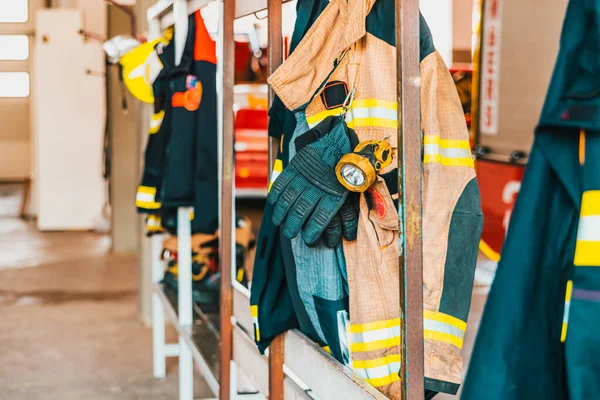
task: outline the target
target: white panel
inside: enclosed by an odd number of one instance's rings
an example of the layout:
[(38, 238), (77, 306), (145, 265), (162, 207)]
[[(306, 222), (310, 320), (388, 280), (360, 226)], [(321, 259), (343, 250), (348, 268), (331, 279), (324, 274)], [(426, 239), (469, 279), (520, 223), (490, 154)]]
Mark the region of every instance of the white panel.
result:
[(447, 66), (452, 66), (453, 42), (453, 13), (452, 0), (420, 0), (420, 9), (432, 33), (436, 49), (442, 56)]
[(66, 44), (70, 46), (72, 42), (78, 42), (83, 43), (84, 37), (78, 33), (83, 27), (83, 22), (82, 14), (78, 10), (56, 9), (39, 10), (36, 14), (36, 44), (44, 43), (46, 44), (59, 43)]
[(28, 0), (0, 0), (0, 22), (15, 23), (23, 23), (28, 21)]
[[(43, 230), (93, 229), (94, 219), (99, 215), (105, 200), (104, 183), (102, 176), (102, 150), (105, 119), (105, 97), (104, 54), (100, 44), (92, 43), (85, 44), (77, 38), (77, 12), (52, 10), (38, 13), (38, 20), (43, 27), (43, 31), (52, 38), (46, 42), (38, 41), (35, 51), (33, 88), (35, 95), (34, 113), (36, 132), (35, 153), (35, 175), (37, 180), (38, 228)], [(89, 75), (87, 71), (95, 72)]]
[(0, 97), (28, 97), (30, 92), (29, 78), (29, 74), (26, 72), (0, 72)]
[(29, 56), (29, 39), (27, 35), (0, 35), (0, 60), (27, 60)]

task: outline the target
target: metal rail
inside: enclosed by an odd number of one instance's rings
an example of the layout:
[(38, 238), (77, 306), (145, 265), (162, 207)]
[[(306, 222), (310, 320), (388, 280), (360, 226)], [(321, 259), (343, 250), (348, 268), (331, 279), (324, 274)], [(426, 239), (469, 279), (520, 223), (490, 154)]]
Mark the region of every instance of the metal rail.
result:
[(395, 6), (397, 26), (396, 32), (398, 115), (398, 140), (399, 236), (400, 296), (402, 303), (401, 311), (402, 331), (401, 358), (402, 399), (413, 400), (423, 400), (424, 394), (423, 311), (422, 226), (422, 163), (421, 159), (422, 147), (422, 139), (420, 119), (419, 20), (419, 0), (395, 0)]

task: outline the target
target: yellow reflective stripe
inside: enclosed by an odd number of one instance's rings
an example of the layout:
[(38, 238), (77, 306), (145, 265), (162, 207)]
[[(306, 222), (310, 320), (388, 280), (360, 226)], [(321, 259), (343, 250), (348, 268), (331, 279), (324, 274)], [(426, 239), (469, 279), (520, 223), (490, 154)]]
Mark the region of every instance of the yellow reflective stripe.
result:
[(155, 215), (149, 215), (146, 221), (146, 224), (147, 230), (152, 231), (158, 231), (162, 229), (160, 217)]
[(369, 323), (359, 324), (351, 324), (348, 332), (355, 333), (362, 333), (368, 331), (381, 329), (385, 328), (389, 328), (400, 325), (400, 318), (393, 319), (373, 322)]
[(143, 186), (139, 186), (137, 191), (136, 198), (136, 207), (147, 209), (156, 209), (160, 208), (160, 203), (155, 201), (155, 197), (157, 189), (154, 187)]
[(160, 203), (156, 202), (144, 201), (140, 200), (136, 200), (136, 207), (142, 208), (145, 209), (159, 209), (161, 205)]
[(268, 191), (270, 191), (273, 184), (277, 178), (281, 173), (283, 171), (283, 167), (282, 160), (278, 159), (276, 159), (274, 163), (273, 169), (270, 181), (268, 188)]
[(463, 345), (463, 340), (467, 324), (463, 321), (450, 315), (444, 313), (428, 310), (424, 310), (424, 339), (452, 344), (461, 349)]
[(471, 149), (469, 140), (450, 140), (442, 139), (436, 135), (424, 135), (424, 139), (423, 143), (424, 145), (431, 144), (436, 144), (443, 148), (458, 148), (465, 149), (470, 151)]
[(325, 119), (330, 116), (339, 116), (342, 111), (342, 107), (332, 109), (323, 111), (310, 116), (306, 116), (307, 124), (311, 127), (312, 127), (316, 125)]
[(562, 328), (561, 335), (561, 342), (565, 343), (566, 339), (568, 326), (568, 322), (570, 309), (570, 305), (572, 294), (572, 289), (573, 283), (570, 279), (567, 283), (565, 299), (564, 313), (563, 318)]
[(157, 188), (153, 187), (143, 186), (139, 186), (138, 189), (138, 193), (144, 193), (148, 194), (155, 195), (157, 191)]
[(582, 201), (575, 253), (574, 262), (574, 266), (600, 266), (600, 190), (585, 191), (582, 197)]
[(389, 101), (380, 99), (355, 99), (352, 103), (352, 107), (359, 108), (370, 108), (375, 107), (386, 108), (392, 110), (397, 110), (397, 102), (393, 101)]
[(376, 359), (368, 360), (352, 360), (352, 367), (356, 369), (363, 369), (374, 368), (386, 365), (393, 363), (399, 363), (401, 359), (399, 354), (393, 354), (388, 356)]
[(444, 313), (427, 310), (423, 310), (423, 315), (424, 319), (427, 319), (442, 322), (455, 327), (465, 332), (467, 325), (467, 323), (457, 318)]
[[(358, 99), (354, 100), (346, 115), (346, 122), (350, 128), (361, 127), (373, 127), (394, 128), (398, 128), (397, 117), (397, 103), (392, 101), (388, 101), (380, 99)], [(321, 111), (313, 115), (307, 116), (307, 124), (312, 128), (328, 117), (340, 115), (342, 111), (341, 106), (333, 109)]]
[(452, 344), (453, 345), (461, 349), (463, 345), (463, 340), (451, 334), (428, 330), (424, 330), (424, 339), (429, 340)]
[(395, 382), (400, 380), (399, 374), (397, 373), (393, 373), (388, 376), (380, 378), (364, 379), (365, 381), (374, 387), (379, 387), (389, 385)]
[(329, 354), (331, 354), (331, 351), (329, 346), (323, 346), (322, 349)]
[(152, 121), (162, 121), (164, 117), (165, 112), (163, 111), (165, 110), (162, 110), (157, 113), (154, 113), (152, 116)]
[(380, 380), (396, 375), (397, 377), (401, 367), (400, 360), (400, 354), (394, 355), (377, 360), (371, 360), (374, 361), (385, 360), (384, 364), (366, 368), (357, 368), (355, 363), (353, 361), (354, 372), (361, 378), (368, 382), (375, 382), (379, 385), (388, 384), (383, 382), (382, 384)]
[(425, 155), (423, 163), (425, 164), (432, 163), (436, 163), (440, 164), (444, 166), (455, 166), (474, 167), (474, 162), (472, 158), (446, 158), (439, 154), (433, 155)]
[(578, 240), (576, 243), (576, 247), (574, 261), (574, 266), (585, 267), (595, 267), (600, 266), (600, 242), (592, 241), (584, 241)]
[(350, 346), (350, 350), (353, 352), (363, 352), (381, 349), (392, 347), (400, 345), (400, 336), (395, 337), (383, 340), (375, 341), (367, 343), (352, 343)]
[(398, 125), (397, 121), (394, 121), (381, 118), (356, 118), (351, 120), (346, 124), (349, 128), (353, 129), (357, 127), (375, 127), (390, 128), (397, 129)]
[(242, 268), (240, 268), (237, 273), (236, 279), (238, 282), (242, 282), (244, 274), (244, 269)]
[(467, 140), (450, 140), (442, 139), (436, 135), (424, 135), (424, 164), (437, 163), (446, 166), (464, 166), (474, 168), (474, 162), (471, 153), (470, 142)]
[(260, 334), (258, 318), (258, 306), (256, 305), (251, 305), (250, 307), (251, 315), (253, 320), (255, 331), (255, 339), (256, 341), (260, 341)]
[(159, 113), (153, 114), (149, 127), (149, 134), (154, 134), (158, 132), (162, 124), (164, 116), (164, 111), (160, 111)]
[(583, 193), (582, 199), (582, 203), (580, 216), (582, 217), (594, 215), (600, 215), (600, 190), (596, 190), (592, 191), (587, 191)]

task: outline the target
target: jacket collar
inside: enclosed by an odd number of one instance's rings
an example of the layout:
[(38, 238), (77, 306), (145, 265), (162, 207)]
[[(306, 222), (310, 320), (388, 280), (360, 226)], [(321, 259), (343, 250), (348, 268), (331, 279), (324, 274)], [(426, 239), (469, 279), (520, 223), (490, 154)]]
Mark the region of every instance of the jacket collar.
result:
[(268, 82), (274, 91), (281, 99), (288, 109), (296, 110), (309, 103), (318, 92), (336, 67), (344, 61), (340, 59), (343, 52), (367, 34), (365, 20), (376, 0), (332, 0), (287, 60), (269, 77)]

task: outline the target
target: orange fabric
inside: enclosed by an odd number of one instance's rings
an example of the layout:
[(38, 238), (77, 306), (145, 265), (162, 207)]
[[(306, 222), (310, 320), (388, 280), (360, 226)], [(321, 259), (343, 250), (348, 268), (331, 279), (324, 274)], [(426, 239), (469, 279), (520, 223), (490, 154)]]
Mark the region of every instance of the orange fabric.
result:
[(198, 82), (195, 89), (189, 89), (184, 92), (175, 92), (172, 97), (172, 107), (177, 108), (184, 108), (189, 111), (193, 111), (197, 110), (200, 104), (202, 97), (202, 85)]
[(185, 92), (177, 92), (173, 94), (172, 99), (172, 107), (184, 107), (185, 97)]
[(194, 61), (206, 61), (215, 64), (217, 63), (216, 50), (216, 43), (212, 39), (206, 27), (202, 16), (200, 10), (195, 12), (196, 32), (194, 54)]

